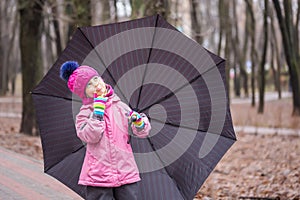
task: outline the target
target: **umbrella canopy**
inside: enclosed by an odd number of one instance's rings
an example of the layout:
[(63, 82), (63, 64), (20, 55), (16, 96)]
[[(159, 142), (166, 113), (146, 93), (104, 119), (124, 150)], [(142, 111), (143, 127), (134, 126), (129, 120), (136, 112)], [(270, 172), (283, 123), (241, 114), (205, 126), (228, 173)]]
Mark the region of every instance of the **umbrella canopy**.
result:
[(78, 97), (73, 95), (59, 76), (60, 67), (65, 61), (74, 60), (83, 65), (93, 66), (99, 73), (105, 82), (113, 86), (117, 95), (134, 110), (145, 113), (150, 118), (152, 129), (148, 138), (144, 139), (132, 137), (131, 142), (134, 153), (141, 175), (139, 199), (159, 200), (164, 199), (192, 199), (221, 158), (236, 140), (229, 108), (225, 79), (225, 60), (215, 55), (184, 35), (158, 15), (149, 17), (119, 23), (90, 27), (81, 27), (77, 29), (66, 48), (46, 75), (32, 93), (35, 104), (42, 142), (44, 157), (44, 166), (45, 172), (58, 179), (83, 197), (85, 193), (85, 187), (77, 184), (85, 152), (85, 147), (77, 137), (74, 123), (74, 119), (79, 110), (81, 102)]

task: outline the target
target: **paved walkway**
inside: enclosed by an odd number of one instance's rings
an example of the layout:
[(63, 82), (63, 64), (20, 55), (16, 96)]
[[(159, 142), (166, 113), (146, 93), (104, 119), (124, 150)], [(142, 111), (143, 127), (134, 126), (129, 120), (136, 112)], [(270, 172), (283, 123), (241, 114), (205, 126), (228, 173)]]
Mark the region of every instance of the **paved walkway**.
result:
[[(252, 98), (251, 96), (247, 98), (239, 98), (235, 97), (231, 98), (231, 104), (251, 104)], [(266, 102), (269, 101), (279, 100), (278, 99), (278, 93), (276, 92), (266, 92), (264, 98)], [(290, 98), (292, 97), (292, 93), (290, 92), (283, 91), (281, 95), (282, 99), (286, 98)], [(259, 100), (259, 95), (260, 94), (256, 93), (255, 98), (256, 102), (260, 101)]]
[(50, 176), (43, 173), (43, 166), (42, 162), (35, 160), (31, 158), (8, 150), (0, 147), (0, 200), (82, 200), (82, 198), (62, 184)]
[(300, 138), (300, 129), (296, 129), (280, 128), (273, 128), (263, 127), (245, 126), (234, 126), (235, 132), (243, 132), (249, 134), (266, 135), (275, 135), (292, 136), (299, 136)]

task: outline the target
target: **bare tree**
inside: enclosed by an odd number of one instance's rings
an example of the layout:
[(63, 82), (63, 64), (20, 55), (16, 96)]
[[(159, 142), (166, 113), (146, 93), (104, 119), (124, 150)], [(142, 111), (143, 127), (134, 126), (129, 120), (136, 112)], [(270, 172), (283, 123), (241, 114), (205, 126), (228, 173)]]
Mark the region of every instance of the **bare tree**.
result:
[[(56, 28), (55, 30), (55, 25), (56, 25), (58, 29), (58, 21), (54, 16), (53, 9), (55, 12), (55, 5), (49, 3), (52, 3), (47, 1), (46, 0), (44, 7), (44, 11), (42, 33), (42, 57), (44, 69), (45, 72), (48, 71), (51, 66), (54, 62), (56, 58), (57, 51), (55, 50), (61, 51), (57, 53), (59, 53), (62, 51), (61, 46), (59, 32)], [(55, 44), (56, 48), (53, 48)]]
[(249, 12), (250, 18), (250, 29), (247, 29), (250, 31), (251, 45), (251, 94), (252, 98), (251, 99), (251, 104), (253, 108), (255, 105), (255, 74), (258, 56), (257, 55), (257, 51), (255, 46), (256, 42), (256, 34), (255, 36), (256, 30), (256, 22), (253, 9), (253, 1), (251, 0), (244, 0), (246, 1), (247, 9), (248, 14)]
[(118, 22), (118, 11), (117, 4), (117, 0), (113, 0), (113, 3), (114, 7), (113, 5), (114, 9), (114, 22)]
[(199, 18), (200, 15), (201, 17), (200, 10), (200, 6), (199, 1), (195, 0), (190, 0), (191, 8), (191, 23), (194, 37), (195, 41), (196, 41), (200, 44), (204, 43), (203, 42), (203, 38), (201, 34), (201, 26)]
[(229, 81), (230, 83), (230, 77), (229, 75), (231, 63), (230, 64), (231, 52), (232, 45), (231, 47), (232, 29), (232, 20), (229, 13), (230, 11), (230, 0), (224, 0), (224, 11), (225, 23), (223, 27), (225, 27), (225, 50), (224, 48), (225, 58), (229, 59), (227, 60), (226, 73), (226, 85), (228, 93), (228, 97), (230, 97), (230, 86)]
[(49, 0), (52, 9), (53, 17), (53, 23), (55, 35), (56, 51), (57, 55), (59, 55), (62, 51), (62, 44), (60, 31), (59, 20), (58, 6), (59, 6), (56, 0), (51, 0), (50, 2)]
[(223, 36), (225, 33), (225, 42), (224, 55), (226, 60), (227, 58), (226, 67), (226, 87), (228, 90), (228, 96), (230, 96), (230, 86), (229, 82), (230, 82), (229, 74), (231, 63), (230, 64), (231, 56), (231, 50), (230, 52), (232, 41), (231, 43), (232, 35), (232, 24), (230, 14), (230, 1), (228, 0), (219, 0), (218, 10), (219, 12), (219, 38), (218, 51), (218, 55), (221, 55), (222, 46), (223, 40)]
[(269, 7), (270, 24), (271, 32), (270, 30), (270, 35), (271, 53), (271, 67), (274, 77), (274, 83), (275, 89), (278, 93), (278, 98), (281, 99), (281, 86), (280, 82), (281, 66), (281, 54), (280, 54), (278, 42), (276, 34), (274, 18), (274, 11), (272, 6)]
[(5, 66), (3, 61), (5, 57), (5, 48), (4, 39), (5, 34), (2, 28), (5, 24), (6, 20), (4, 20), (6, 15), (6, 1), (1, 1), (0, 4), (0, 38), (0, 66), (0, 96), (5, 95), (5, 94), (7, 90), (7, 75), (6, 77), (7, 71), (7, 67)]
[(110, 22), (111, 18), (110, 7), (109, 0), (103, 0), (103, 13), (102, 18), (104, 23), (106, 23)]
[(110, 14), (110, 7), (109, 0), (100, 0), (102, 1), (96, 0), (91, 0), (91, 9), (92, 25), (98, 25), (103, 23), (107, 23), (109, 22), (111, 17)]
[(179, 0), (175, 0), (174, 7), (175, 18), (174, 22), (174, 26), (177, 27), (178, 25), (179, 17), (178, 8), (179, 4)]
[(268, 39), (268, 0), (264, 0), (264, 23), (263, 27), (264, 33), (264, 38), (263, 51), (261, 60), (260, 65), (259, 84), (259, 102), (258, 113), (263, 113), (264, 109), (264, 102), (265, 84), (265, 67), (267, 51)]
[[(20, 60), (19, 56), (18, 41), (18, 35), (19, 27), (18, 25), (19, 21), (18, 19), (17, 4), (16, 0), (4, 0), (0, 2), (0, 16), (1, 14), (0, 21), (0, 36), (1, 34), (0, 43), (1, 54), (0, 57), (0, 95), (6, 95), (10, 88), (11, 90), (11, 94), (15, 94), (15, 88), (16, 74), (20, 66), (19, 62)], [(8, 85), (11, 84), (11, 87)]]
[[(11, 12), (13, 16), (12, 21), (12, 31), (10, 43), (8, 51), (8, 56), (7, 60), (8, 62), (7, 66), (11, 66), (8, 69), (8, 80), (11, 84), (11, 95), (15, 95), (16, 80), (17, 74), (20, 70), (20, 57), (19, 38), (19, 14), (17, 10), (18, 9), (13, 9), (16, 10)], [(13, 2), (12, 6), (13, 8), (17, 8), (17, 1), (14, 0), (10, 2)]]
[[(235, 0), (230, 2), (234, 5), (232, 5), (233, 13), (233, 23), (234, 27), (233, 28), (234, 32), (232, 40), (232, 47), (234, 51), (235, 55), (236, 60), (237, 59), (238, 63), (238, 67), (239, 68), (235, 70), (235, 92), (237, 96), (240, 96), (240, 85), (241, 87), (240, 80), (240, 75), (242, 76), (244, 93), (247, 98), (249, 96), (248, 91), (248, 76), (246, 70), (245, 64), (246, 56), (248, 48), (247, 49), (249, 35), (248, 32), (248, 21), (249, 21), (247, 13), (246, 14), (246, 19), (244, 37), (244, 43), (242, 48), (240, 45), (239, 31), (238, 24), (238, 18), (236, 10), (237, 8), (236, 0)], [(236, 73), (237, 70), (241, 73)]]
[(16, 76), (16, 70), (11, 70), (17, 67), (11, 65), (11, 58), (13, 54), (17, 59), (17, 55), (13, 51), (15, 46), (14, 42), (16, 37), (17, 30), (18, 16), (16, 11), (16, 2), (13, 0), (4, 0), (0, 2), (0, 37), (0, 74), (0, 95), (4, 95), (8, 92), (9, 88), (9, 82), (14, 81), (13, 77)]
[[(292, 87), (293, 97), (293, 115), (300, 116), (300, 64), (299, 33), (300, 9), (300, 0), (298, 0), (298, 8), (295, 16), (292, 7), (292, 0), (287, 0), (283, 1), (283, 12), (281, 4), (278, 0), (273, 0), (273, 4), (276, 12), (279, 25), (281, 32), (282, 39), (284, 50), (286, 61), (289, 69), (290, 81)], [(296, 15), (296, 19), (294, 18)], [(284, 15), (283, 13), (284, 10)]]
[(223, 32), (225, 28), (224, 25), (225, 27), (225, 21), (224, 4), (224, 0), (219, 0), (218, 6), (219, 16), (219, 35), (218, 50), (217, 54), (220, 55), (221, 55), (222, 46), (223, 38), (224, 33)]
[(207, 36), (209, 37), (208, 42), (209, 43), (208, 48), (212, 50), (213, 52), (217, 52), (217, 46), (215, 38), (216, 32), (215, 22), (217, 21), (214, 17), (214, 13), (212, 13), (213, 8), (215, 7), (215, 3), (213, 1), (209, 0), (206, 1), (205, 16), (206, 22), (208, 22), (209, 28), (209, 30)]
[(20, 45), (21, 51), (22, 73), (23, 99), (23, 106), (21, 128), (20, 132), (30, 135), (36, 135), (36, 126), (35, 115), (32, 98), (30, 92), (42, 77), (43, 72), (41, 54), (41, 27), (43, 19), (43, 15), (42, 14), (44, 1), (42, 0), (28, 1), (30, 0), (19, 0), (20, 22)]
[[(235, 96), (240, 97), (241, 93), (240, 94), (241, 87), (241, 83), (240, 85), (241, 80), (240, 76), (243, 64), (241, 61), (241, 56), (242, 52), (240, 52), (240, 46), (239, 33), (237, 16), (236, 8), (237, 10), (236, 0), (234, 0), (230, 2), (234, 5), (232, 5), (233, 13), (233, 18), (232, 23), (233, 21), (233, 26), (232, 43), (232, 48), (235, 54), (233, 63), (234, 75), (234, 88)], [(245, 41), (247, 41), (247, 37), (245, 37)]]

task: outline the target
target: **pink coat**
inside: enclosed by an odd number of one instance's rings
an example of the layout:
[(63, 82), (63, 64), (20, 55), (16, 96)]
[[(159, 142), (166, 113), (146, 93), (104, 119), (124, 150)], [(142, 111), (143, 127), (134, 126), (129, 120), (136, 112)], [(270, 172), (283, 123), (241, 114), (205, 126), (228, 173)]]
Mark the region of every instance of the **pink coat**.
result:
[[(105, 110), (104, 121), (100, 121), (91, 117), (93, 112), (93, 104), (83, 105), (80, 110), (80, 111), (76, 117), (76, 125), (77, 135), (83, 142), (87, 143), (86, 148), (86, 153), (79, 180), (79, 184), (83, 185), (105, 187), (117, 187), (122, 185), (136, 182), (140, 180), (139, 172), (134, 158), (131, 146), (128, 142), (129, 135), (128, 134), (128, 118), (126, 115), (131, 109), (126, 104), (121, 101), (117, 95), (113, 94), (107, 101)], [(148, 135), (151, 128), (148, 118), (143, 116), (145, 126), (143, 130), (139, 131), (132, 125), (132, 130), (135, 135), (139, 137), (145, 137)]]

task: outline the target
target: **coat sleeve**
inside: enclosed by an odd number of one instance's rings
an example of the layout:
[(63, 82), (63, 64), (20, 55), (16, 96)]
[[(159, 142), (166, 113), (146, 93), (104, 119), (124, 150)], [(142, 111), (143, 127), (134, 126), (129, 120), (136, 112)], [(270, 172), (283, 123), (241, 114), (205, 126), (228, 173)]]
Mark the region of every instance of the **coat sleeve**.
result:
[(103, 135), (105, 128), (105, 123), (104, 121), (100, 121), (96, 119), (90, 117), (92, 113), (92, 106), (82, 106), (79, 113), (77, 114), (76, 119), (76, 127), (77, 135), (83, 142), (88, 143), (96, 143), (100, 141)]
[(148, 118), (145, 114), (141, 113), (140, 114), (142, 118), (143, 118), (144, 122), (145, 125), (143, 129), (139, 130), (132, 124), (131, 125), (132, 130), (134, 135), (135, 135), (141, 138), (144, 138), (148, 136), (151, 129), (151, 126)]

